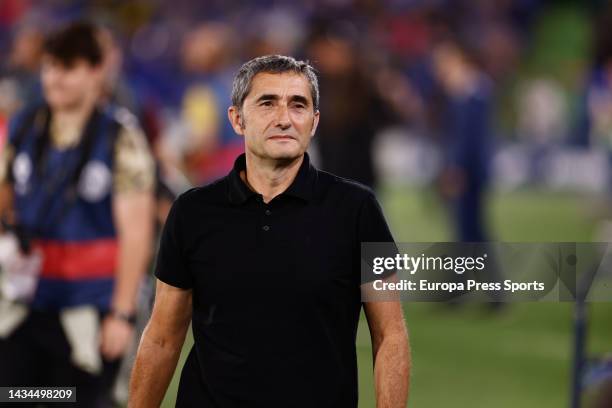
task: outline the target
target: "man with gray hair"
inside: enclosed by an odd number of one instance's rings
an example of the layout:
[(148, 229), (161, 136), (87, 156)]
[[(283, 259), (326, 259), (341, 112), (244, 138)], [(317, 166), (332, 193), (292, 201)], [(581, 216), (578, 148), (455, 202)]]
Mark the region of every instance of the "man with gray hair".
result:
[[(313, 168), (306, 151), (319, 122), (317, 77), (309, 63), (278, 55), (256, 58), (244, 64), (235, 77), (228, 117), (236, 133), (245, 139), (245, 154), (238, 157), (230, 174), (214, 183), (185, 192), (174, 203), (163, 232), (156, 266), (157, 292), (152, 317), (142, 337), (130, 385), (130, 408), (159, 406), (173, 374), (190, 321), (195, 342), (182, 369), (176, 407), (358, 407), (356, 336), (361, 306), (360, 242), (393, 242), (393, 238), (372, 190), (359, 184)], [(405, 407), (408, 394), (410, 356), (407, 333), (399, 302), (364, 302), (364, 308), (372, 339), (377, 407)]]

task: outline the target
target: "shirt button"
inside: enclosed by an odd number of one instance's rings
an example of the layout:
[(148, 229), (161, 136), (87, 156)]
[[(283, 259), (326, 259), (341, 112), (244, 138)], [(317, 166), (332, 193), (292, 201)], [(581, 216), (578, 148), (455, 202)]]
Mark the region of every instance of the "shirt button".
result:
[(271, 211), (268, 209), (265, 210), (265, 215), (269, 216), (270, 214), (271, 216)]
[(269, 231), (270, 227), (267, 225), (265, 225), (261, 228), (265, 231)]

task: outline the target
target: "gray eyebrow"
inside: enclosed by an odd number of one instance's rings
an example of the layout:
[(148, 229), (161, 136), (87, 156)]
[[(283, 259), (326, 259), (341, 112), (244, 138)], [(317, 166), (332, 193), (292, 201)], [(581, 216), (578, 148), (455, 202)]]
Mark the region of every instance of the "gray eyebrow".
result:
[[(264, 94), (257, 98), (256, 103), (260, 103), (259, 102), (272, 100), (275, 101), (281, 98), (277, 95), (273, 94)], [(290, 99), (291, 102), (298, 102), (302, 103), (307, 106), (309, 105), (309, 102), (307, 98), (301, 95), (293, 95)]]

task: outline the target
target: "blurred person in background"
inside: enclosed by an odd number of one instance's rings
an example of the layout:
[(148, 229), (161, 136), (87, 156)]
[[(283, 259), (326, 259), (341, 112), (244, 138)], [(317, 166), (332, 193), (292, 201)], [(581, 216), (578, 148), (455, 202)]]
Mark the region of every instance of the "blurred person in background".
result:
[(33, 101), (41, 98), (41, 94), (39, 78), (40, 61), (42, 50), (43, 33), (33, 25), (23, 27), (17, 31), (13, 39), (9, 56), (2, 63), (0, 67), (0, 146), (5, 145), (7, 135), (9, 118), (17, 111), (23, 107), (24, 101)]
[[(610, 168), (612, 168), (612, 38), (612, 3), (603, 9), (596, 25), (593, 64), (586, 88), (586, 96), (584, 104), (585, 121), (580, 129), (584, 142), (592, 147), (606, 152), (609, 157)], [(608, 175), (612, 180), (612, 172)]]
[(367, 74), (366, 68), (356, 49), (356, 40), (351, 34), (332, 29), (330, 23), (321, 23), (321, 27), (316, 27), (306, 46), (309, 59), (315, 63), (319, 69), (321, 86), (325, 91), (325, 97), (321, 104), (321, 117), (316, 144), (321, 162), (321, 168), (337, 175), (358, 181), (371, 187), (377, 187), (378, 181), (375, 171), (372, 149), (374, 138), (381, 129), (397, 118), (391, 106), (379, 92), (374, 77)]
[(307, 29), (307, 11), (302, 9), (302, 4), (297, 3), (290, 7), (279, 5), (271, 9), (256, 8), (253, 13), (245, 16), (243, 36), (241, 40), (241, 55), (248, 59), (263, 55), (271, 55), (275, 54), (286, 55), (294, 54), (304, 39)]
[(196, 27), (187, 33), (183, 40), (181, 52), (181, 62), (184, 73), (181, 101), (174, 119), (165, 131), (160, 151), (162, 160), (174, 167), (182, 168), (193, 185), (197, 185), (214, 180), (224, 174), (231, 168), (234, 158), (243, 151), (242, 145), (225, 118), (225, 110), (231, 103), (229, 96), (231, 88), (234, 53), (234, 31), (222, 22), (207, 22)]
[(594, 151), (602, 153), (606, 160), (605, 186), (602, 192), (602, 200), (601, 207), (596, 206), (593, 215), (597, 218), (599, 223), (596, 234), (596, 240), (603, 242), (612, 240), (612, 211), (610, 211), (610, 201), (612, 197), (612, 38), (612, 3), (602, 10), (595, 28), (594, 49), (592, 66), (584, 85), (584, 93), (581, 99), (580, 114), (572, 141), (579, 146), (587, 147)]
[(132, 113), (139, 114), (139, 109), (135, 96), (128, 84), (122, 70), (123, 58), (123, 53), (114, 33), (107, 27), (103, 26), (99, 26), (97, 36), (98, 41), (102, 50), (103, 58), (101, 65), (103, 79), (100, 95), (101, 102), (123, 107), (128, 109)]
[(603, 9), (595, 27), (593, 66), (586, 85), (585, 112), (585, 122), (580, 130), (587, 145), (604, 149), (605, 151), (612, 152), (612, 37), (612, 3)]
[(454, 40), (446, 40), (439, 43), (433, 50), (432, 59), (434, 74), (442, 90), (444, 99), (440, 132), (444, 162), (438, 181), (439, 190), (443, 198), (450, 204), (456, 239), (462, 242), (480, 242), (489, 240), (485, 226), (485, 195), (488, 181), (491, 140), (490, 124), (492, 99), (492, 85), (487, 77), (480, 70), (474, 56), (467, 47)]
[(589, 145), (602, 148), (612, 153), (612, 55), (603, 61), (601, 65), (597, 67), (587, 91), (587, 115), (589, 123), (588, 133)]
[(70, 406), (93, 407), (112, 407), (110, 391), (122, 357), (131, 343), (138, 289), (147, 267), (152, 244), (153, 212), (154, 164), (144, 136), (134, 117), (124, 110), (116, 110), (100, 103), (104, 80), (103, 51), (98, 38), (98, 28), (88, 23), (75, 22), (51, 34), (45, 42), (41, 75), (45, 103), (27, 107), (11, 121), (10, 139), (1, 160), (0, 212), (6, 228), (20, 232), (23, 256), (32, 252), (43, 256), (38, 278), (11, 295), (13, 318), (6, 313), (0, 316), (0, 361), (0, 383), (4, 386), (77, 386), (77, 403)]
[[(491, 116), (492, 104), (492, 83), (488, 76), (480, 69), (477, 51), (456, 38), (441, 40), (434, 48), (432, 54), (432, 64), (433, 72), (443, 93), (443, 100), (441, 116), (440, 140), (443, 160), (437, 183), (442, 199), (448, 203), (456, 240), (460, 242), (485, 242), (491, 240), (486, 228), (486, 207), (485, 203), (489, 177), (489, 169), (492, 152)], [(492, 251), (490, 251), (488, 277), (491, 281), (502, 282), (502, 272)], [(485, 306), (492, 312), (501, 312), (504, 307), (502, 291), (493, 291), (489, 293), (491, 301)], [(461, 304), (461, 299), (450, 301), (451, 305)]]

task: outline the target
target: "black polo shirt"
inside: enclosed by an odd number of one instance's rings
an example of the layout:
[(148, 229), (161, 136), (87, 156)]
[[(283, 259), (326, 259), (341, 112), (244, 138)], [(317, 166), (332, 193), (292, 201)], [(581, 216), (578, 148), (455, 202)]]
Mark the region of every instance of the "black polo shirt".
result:
[(177, 401), (178, 407), (357, 407), (358, 394), (356, 350), (355, 343), (361, 304), (360, 293), (360, 242), (392, 242), (393, 238), (374, 195), (367, 187), (316, 169), (306, 155), (294, 181), (288, 189), (267, 204), (241, 180), (239, 174), (245, 167), (245, 157), (241, 154), (229, 175), (210, 185), (190, 190), (175, 200), (162, 235), (155, 276), (169, 285), (193, 290), (193, 312), (192, 325), (195, 343), (182, 372)]

